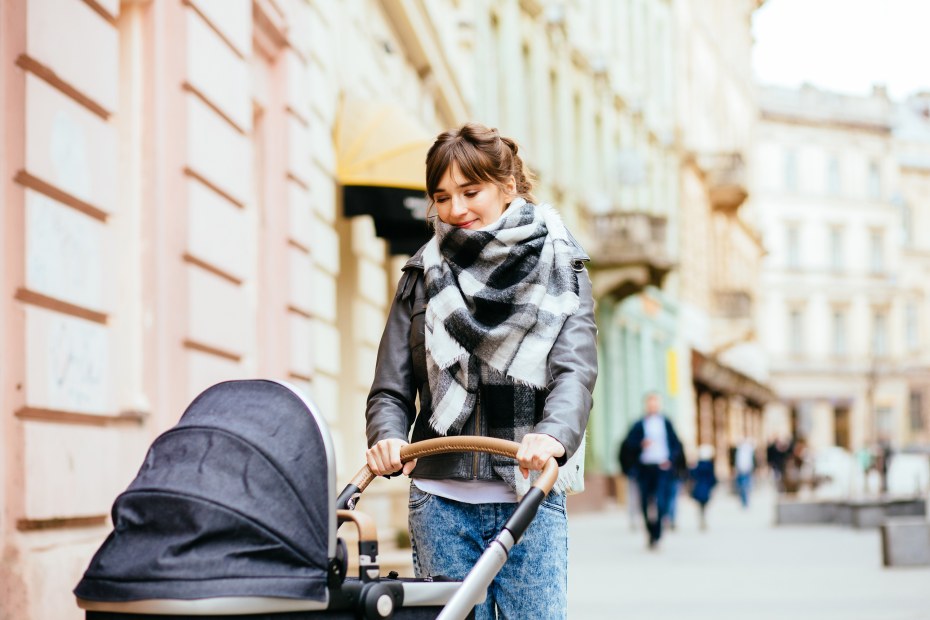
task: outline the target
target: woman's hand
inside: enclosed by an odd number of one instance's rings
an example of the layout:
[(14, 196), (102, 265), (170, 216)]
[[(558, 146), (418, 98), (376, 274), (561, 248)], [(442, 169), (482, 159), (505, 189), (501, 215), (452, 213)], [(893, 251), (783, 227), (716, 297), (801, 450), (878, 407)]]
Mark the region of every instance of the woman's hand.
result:
[(366, 459), (369, 469), (376, 475), (387, 475), (395, 473), (403, 467), (403, 474), (409, 475), (416, 465), (416, 459), (405, 464), (401, 463), (400, 451), (402, 446), (407, 445), (407, 441), (399, 439), (386, 439), (378, 442), (366, 451)]
[(565, 454), (565, 448), (561, 443), (550, 435), (531, 433), (524, 436), (516, 456), (522, 474), (525, 479), (529, 477), (529, 471), (541, 470), (550, 457), (559, 458)]

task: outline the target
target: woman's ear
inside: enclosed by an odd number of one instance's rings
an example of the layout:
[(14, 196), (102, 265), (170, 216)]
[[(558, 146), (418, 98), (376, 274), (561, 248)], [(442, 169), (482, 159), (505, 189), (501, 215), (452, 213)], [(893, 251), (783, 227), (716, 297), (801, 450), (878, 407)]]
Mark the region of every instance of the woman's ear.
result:
[(510, 195), (516, 195), (516, 184), (515, 177), (512, 175), (508, 177), (507, 184), (506, 182), (505, 186), (506, 193)]

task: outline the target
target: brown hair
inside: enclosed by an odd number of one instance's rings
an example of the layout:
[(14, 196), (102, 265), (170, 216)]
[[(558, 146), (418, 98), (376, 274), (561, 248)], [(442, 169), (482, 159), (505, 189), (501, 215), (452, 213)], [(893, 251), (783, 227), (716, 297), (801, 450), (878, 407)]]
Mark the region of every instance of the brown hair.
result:
[(516, 195), (530, 202), (535, 202), (532, 192), (534, 178), (531, 172), (524, 169), (523, 162), (518, 155), (518, 146), (514, 140), (500, 136), (496, 128), (490, 128), (479, 123), (470, 122), (457, 129), (441, 133), (429, 150), (426, 159), (426, 185), (429, 204), (433, 205), (433, 197), (444, 175), (453, 162), (457, 163), (461, 172), (468, 181), (493, 183), (503, 190), (512, 176), (516, 183)]

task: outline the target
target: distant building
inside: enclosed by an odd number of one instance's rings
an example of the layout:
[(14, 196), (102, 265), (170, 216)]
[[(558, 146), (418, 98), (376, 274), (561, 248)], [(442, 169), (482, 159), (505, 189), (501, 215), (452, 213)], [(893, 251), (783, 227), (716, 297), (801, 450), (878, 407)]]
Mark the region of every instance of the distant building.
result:
[(900, 282), (902, 289), (902, 319), (899, 332), (901, 340), (902, 368), (908, 387), (906, 408), (900, 421), (901, 443), (905, 446), (912, 444), (930, 445), (930, 93), (920, 93), (912, 96), (895, 106), (894, 128), (895, 156), (899, 170), (899, 190), (895, 197), (895, 204), (900, 211), (899, 243), (901, 247), (902, 263)]
[[(807, 86), (797, 90), (772, 87), (760, 88), (761, 115), (755, 146), (752, 207), (762, 220), (766, 246), (759, 323), (763, 328), (762, 338), (771, 360), (772, 384), (782, 401), (767, 408), (769, 430), (806, 438), (813, 447), (835, 445), (854, 450), (883, 440), (903, 446), (925, 429), (926, 356), (927, 302), (927, 228), (916, 225), (927, 218), (926, 126), (920, 120), (920, 108), (896, 108), (882, 87), (863, 97), (835, 94)], [(898, 135), (909, 122), (912, 129)], [(913, 143), (902, 151), (905, 140)]]

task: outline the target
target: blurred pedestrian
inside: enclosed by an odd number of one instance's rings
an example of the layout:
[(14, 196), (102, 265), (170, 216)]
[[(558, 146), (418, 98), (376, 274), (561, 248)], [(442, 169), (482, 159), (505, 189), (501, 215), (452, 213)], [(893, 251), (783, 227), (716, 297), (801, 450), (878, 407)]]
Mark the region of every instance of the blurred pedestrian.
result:
[(734, 466), (736, 477), (736, 486), (743, 508), (748, 508), (753, 473), (755, 469), (755, 447), (753, 442), (749, 437), (744, 437), (736, 447), (734, 457)]
[(672, 424), (662, 412), (662, 398), (657, 392), (649, 392), (644, 399), (644, 416), (632, 425), (621, 446), (620, 454), (621, 468), (631, 479), (635, 478), (640, 497), (640, 504), (648, 534), (648, 545), (651, 550), (657, 547), (662, 534), (662, 524), (668, 511), (669, 487), (675, 474), (673, 465), (681, 459), (682, 446)]
[(635, 466), (631, 463), (627, 462), (627, 456), (624, 451), (624, 443), (621, 441), (617, 456), (622, 475), (627, 478), (626, 483), (621, 485), (618, 481), (618, 497), (622, 486), (627, 512), (628, 523), (631, 531), (637, 531), (640, 520), (640, 503)]
[(807, 447), (806, 440), (802, 437), (794, 437), (791, 442), (791, 449), (785, 461), (785, 470), (783, 478), (783, 485), (785, 492), (793, 494), (799, 492), (806, 475), (807, 463)]
[(780, 492), (784, 490), (784, 477), (786, 462), (792, 447), (789, 441), (784, 436), (778, 435), (766, 446), (766, 463), (769, 468), (776, 490)]
[(681, 484), (688, 480), (689, 474), (686, 458), (683, 450), (678, 452), (678, 457), (672, 464), (672, 473), (669, 484), (667, 486), (667, 511), (664, 524), (671, 530), (675, 530), (676, 526), (678, 498), (680, 494)]
[(713, 445), (703, 444), (698, 449), (698, 460), (695, 465), (690, 471), (691, 497), (698, 503), (700, 512), (700, 529), (705, 530), (707, 526), (706, 517), (706, 511), (713, 489), (717, 483), (714, 459), (715, 451)]
[(881, 436), (875, 450), (875, 466), (880, 475), (881, 485), (880, 490), (882, 494), (887, 494), (888, 490), (888, 470), (890, 461), (892, 457), (892, 450), (890, 442), (886, 436)]

